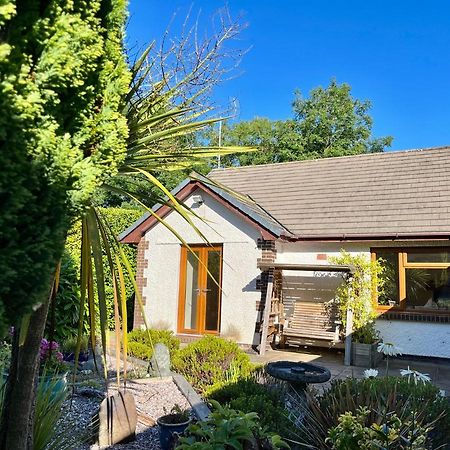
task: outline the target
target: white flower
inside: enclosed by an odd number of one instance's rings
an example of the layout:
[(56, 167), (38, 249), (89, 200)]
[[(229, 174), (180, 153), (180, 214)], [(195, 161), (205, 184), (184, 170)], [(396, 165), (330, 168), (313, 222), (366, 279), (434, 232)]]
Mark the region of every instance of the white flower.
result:
[(378, 344), (377, 350), (378, 352), (383, 354), (387, 356), (395, 356), (402, 355), (402, 350), (398, 347), (391, 343), (386, 343), (382, 342)]
[(401, 369), (400, 372), (403, 377), (407, 376), (409, 381), (412, 378), (416, 384), (420, 381), (424, 383), (430, 382), (431, 380), (429, 374), (425, 374), (412, 369), (410, 369), (409, 365), (407, 369)]
[(364, 377), (368, 379), (377, 377), (378, 375), (378, 370), (374, 369), (366, 369), (364, 372)]

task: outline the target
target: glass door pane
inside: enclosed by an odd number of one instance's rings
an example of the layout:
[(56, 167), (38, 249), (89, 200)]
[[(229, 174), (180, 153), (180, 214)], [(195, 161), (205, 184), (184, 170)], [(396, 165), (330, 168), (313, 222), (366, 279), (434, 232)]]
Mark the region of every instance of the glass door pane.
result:
[(194, 254), (190, 252), (187, 252), (185, 297), (184, 306), (184, 329), (196, 330), (198, 326), (198, 322), (197, 318), (198, 314), (199, 292), (199, 252), (195, 251)]
[(219, 331), (219, 319), (220, 301), (221, 293), (219, 288), (221, 279), (221, 252), (218, 250), (207, 250), (207, 266), (209, 273), (207, 277), (207, 280), (205, 292), (205, 331)]

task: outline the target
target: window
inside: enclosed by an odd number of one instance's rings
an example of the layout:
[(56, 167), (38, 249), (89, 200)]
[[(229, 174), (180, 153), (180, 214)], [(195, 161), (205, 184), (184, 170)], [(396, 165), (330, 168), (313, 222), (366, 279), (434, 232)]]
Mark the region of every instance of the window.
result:
[(450, 249), (440, 248), (413, 248), (409, 249), (385, 248), (385, 249), (372, 249), (372, 257), (381, 260), (385, 270), (385, 281), (384, 291), (377, 300), (381, 310), (385, 307), (428, 312), (435, 311), (450, 313)]

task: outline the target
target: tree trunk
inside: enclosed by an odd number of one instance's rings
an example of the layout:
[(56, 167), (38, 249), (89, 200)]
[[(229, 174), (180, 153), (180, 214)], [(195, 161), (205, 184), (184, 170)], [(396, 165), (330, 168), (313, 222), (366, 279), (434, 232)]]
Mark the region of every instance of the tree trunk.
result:
[(33, 450), (33, 410), (36, 376), (38, 372), (39, 354), (40, 343), (43, 336), (49, 305), (48, 298), (31, 316), (27, 336), (23, 346), (19, 347), (18, 329), (15, 333), (13, 355), (6, 389), (0, 436), (0, 450)]

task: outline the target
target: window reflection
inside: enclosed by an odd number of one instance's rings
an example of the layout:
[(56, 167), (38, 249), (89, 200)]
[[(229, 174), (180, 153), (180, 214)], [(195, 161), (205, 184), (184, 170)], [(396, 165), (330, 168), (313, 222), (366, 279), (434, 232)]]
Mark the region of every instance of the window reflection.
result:
[(381, 261), (384, 268), (384, 273), (385, 283), (383, 288), (383, 292), (379, 295), (378, 302), (381, 305), (393, 305), (399, 303), (399, 271), (398, 252), (381, 251), (383, 252), (377, 252), (377, 256)]
[(419, 309), (450, 309), (450, 280), (449, 282), (450, 269), (406, 269), (406, 278), (407, 296), (406, 303), (408, 308)]
[(414, 249), (381, 249), (375, 253), (384, 268), (385, 285), (382, 292), (378, 298), (378, 304), (382, 305), (397, 306), (408, 309), (427, 310), (443, 310), (450, 311), (450, 252), (445, 249)]

